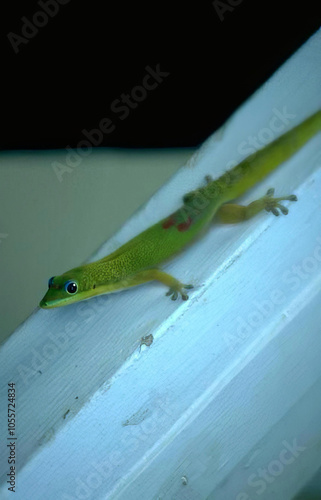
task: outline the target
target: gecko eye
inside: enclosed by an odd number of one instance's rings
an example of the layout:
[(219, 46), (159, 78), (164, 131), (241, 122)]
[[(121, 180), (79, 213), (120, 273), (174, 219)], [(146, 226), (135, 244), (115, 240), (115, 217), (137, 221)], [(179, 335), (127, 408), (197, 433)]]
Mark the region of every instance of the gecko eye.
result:
[(75, 294), (77, 292), (78, 288), (78, 286), (76, 282), (74, 281), (68, 281), (64, 284), (64, 288), (67, 293), (71, 294)]
[(53, 284), (54, 277), (51, 277), (48, 281), (48, 287), (50, 288)]

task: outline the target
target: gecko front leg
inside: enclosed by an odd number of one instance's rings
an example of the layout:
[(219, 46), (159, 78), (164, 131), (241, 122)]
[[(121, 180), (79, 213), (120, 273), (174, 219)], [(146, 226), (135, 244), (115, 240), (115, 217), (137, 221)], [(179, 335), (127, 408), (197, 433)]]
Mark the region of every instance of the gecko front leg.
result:
[(188, 300), (188, 296), (185, 291), (193, 288), (193, 285), (189, 284), (187, 285), (182, 283), (171, 275), (160, 270), (156, 268), (154, 269), (149, 269), (139, 272), (131, 277), (127, 278), (127, 286), (133, 286), (147, 282), (156, 280), (168, 286), (169, 290), (165, 295), (170, 296), (172, 300), (177, 300), (179, 293), (183, 300)]

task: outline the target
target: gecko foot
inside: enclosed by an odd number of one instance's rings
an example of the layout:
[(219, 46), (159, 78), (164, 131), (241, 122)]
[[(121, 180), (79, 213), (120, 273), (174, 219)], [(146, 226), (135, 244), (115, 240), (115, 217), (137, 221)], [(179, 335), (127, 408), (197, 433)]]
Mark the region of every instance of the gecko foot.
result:
[(178, 296), (179, 292), (180, 293), (182, 298), (184, 301), (188, 300), (188, 295), (182, 290), (185, 289), (192, 289), (193, 287), (193, 285), (187, 285), (179, 283), (177, 284), (179, 285), (170, 288), (169, 290), (166, 294), (166, 296), (171, 296), (171, 300), (177, 300)]
[(280, 212), (285, 215), (289, 214), (288, 213), (288, 209), (280, 203), (279, 202), (284, 200), (291, 201), (297, 201), (297, 196), (295, 195), (291, 195), (283, 197), (273, 197), (274, 193), (275, 190), (272, 188), (268, 190), (266, 194), (263, 198), (265, 205), (264, 207), (267, 212), (272, 212), (274, 216), (279, 216)]

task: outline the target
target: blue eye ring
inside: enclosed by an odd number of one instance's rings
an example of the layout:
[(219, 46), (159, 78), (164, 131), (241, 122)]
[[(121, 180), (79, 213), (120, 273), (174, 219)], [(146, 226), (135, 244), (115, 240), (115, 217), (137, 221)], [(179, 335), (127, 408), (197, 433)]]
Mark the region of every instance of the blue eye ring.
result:
[(48, 287), (50, 288), (53, 284), (54, 276), (52, 277), (48, 280)]
[(76, 281), (72, 280), (68, 280), (64, 285), (64, 288), (67, 293), (73, 295), (71, 294), (75, 294), (78, 290), (78, 285)]

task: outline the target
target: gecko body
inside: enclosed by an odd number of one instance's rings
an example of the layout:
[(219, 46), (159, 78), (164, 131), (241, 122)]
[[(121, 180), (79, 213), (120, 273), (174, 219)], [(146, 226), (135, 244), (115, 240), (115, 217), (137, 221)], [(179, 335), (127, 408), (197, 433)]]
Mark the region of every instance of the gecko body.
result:
[(97, 295), (114, 292), (156, 279), (169, 287), (168, 294), (174, 301), (180, 294), (184, 301), (188, 298), (186, 290), (193, 288), (192, 285), (185, 285), (172, 276), (160, 270), (158, 266), (182, 250), (207, 228), (215, 216), (223, 223), (236, 223), (249, 219), (264, 209), (278, 216), (280, 211), (285, 214), (289, 211), (281, 204), (283, 200), (296, 201), (296, 195), (274, 197), (274, 190), (270, 189), (264, 196), (246, 206), (228, 203), (240, 196), (294, 154), (321, 129), (321, 110), (320, 110), (260, 150), (245, 159), (236, 166), (215, 180), (207, 178), (207, 184), (183, 196), (183, 205), (177, 210), (135, 237), (111, 254), (98, 261), (77, 267), (61, 275), (50, 278), (47, 292), (39, 305), (43, 308), (52, 308), (62, 306), (90, 298)]

